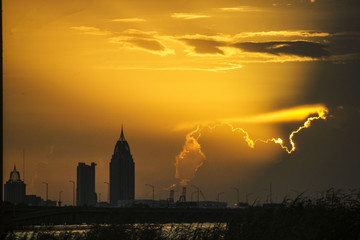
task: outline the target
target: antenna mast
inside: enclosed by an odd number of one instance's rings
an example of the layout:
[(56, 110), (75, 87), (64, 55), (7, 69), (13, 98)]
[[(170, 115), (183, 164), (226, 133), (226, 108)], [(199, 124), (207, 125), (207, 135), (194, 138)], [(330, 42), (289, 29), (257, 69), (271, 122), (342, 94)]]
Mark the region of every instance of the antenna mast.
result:
[(23, 149), (23, 180), (25, 184), (25, 149)]

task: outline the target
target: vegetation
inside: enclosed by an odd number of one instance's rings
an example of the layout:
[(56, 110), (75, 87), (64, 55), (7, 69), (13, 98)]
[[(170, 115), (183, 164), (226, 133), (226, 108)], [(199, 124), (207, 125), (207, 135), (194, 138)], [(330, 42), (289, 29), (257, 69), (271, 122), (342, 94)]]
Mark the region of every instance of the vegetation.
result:
[(134, 225), (126, 224), (121, 225), (101, 226), (94, 226), (88, 231), (80, 232), (72, 232), (68, 231), (62, 232), (57, 232), (50, 229), (39, 231), (35, 231), (30, 233), (16, 234), (13, 232), (7, 234), (6, 240), (29, 240), (27, 239), (36, 240), (103, 240), (150, 240), (162, 240), (173, 239), (171, 240), (206, 239), (211, 240), (224, 239), (226, 229), (225, 225), (220, 225), (204, 226), (200, 224), (195, 225), (191, 224), (175, 224), (165, 228), (165, 225), (149, 224)]
[(322, 197), (315, 200), (305, 197), (301, 193), (295, 200), (285, 199), (281, 207), (273, 208), (260, 208), (262, 207), (251, 208), (243, 215), (232, 219), (228, 224), (228, 229), (225, 239), (229, 240), (236, 239), (259, 239), (263, 240), (272, 239), (282, 240), (295, 239), (332, 239), (336, 240), (343, 239), (356, 240), (360, 239), (360, 194), (353, 191), (346, 194), (340, 191), (336, 191), (331, 189), (322, 194)]
[(165, 239), (180, 240), (213, 240), (222, 239), (227, 240), (240, 239), (247, 240), (258, 239), (265, 240), (269, 239), (286, 240), (308, 239), (337, 240), (339, 239), (360, 240), (360, 194), (354, 191), (346, 194), (340, 191), (330, 189), (319, 198), (314, 200), (300, 194), (296, 199), (285, 199), (281, 205), (277, 205), (265, 207), (249, 207), (231, 219), (225, 224), (214, 224), (210, 225), (202, 224), (175, 224), (171, 225), (155, 224), (128, 224), (108, 225), (104, 226), (96, 225), (85, 231), (59, 231), (52, 229), (41, 229), (31, 232), (24, 231), (20, 235), (9, 231), (4, 239), (8, 240), (18, 239), (22, 240), (34, 239), (43, 240), (96, 240), (100, 239), (113, 240), (117, 239), (126, 240), (161, 240)]

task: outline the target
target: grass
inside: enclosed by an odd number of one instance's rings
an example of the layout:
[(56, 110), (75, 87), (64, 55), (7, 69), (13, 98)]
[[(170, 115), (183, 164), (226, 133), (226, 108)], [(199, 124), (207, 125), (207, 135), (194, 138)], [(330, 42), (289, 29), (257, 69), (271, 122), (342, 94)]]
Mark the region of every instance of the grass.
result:
[(293, 200), (288, 199), (284, 199), (282, 207), (276, 208), (263, 208), (259, 207), (251, 208), (242, 216), (238, 216), (230, 221), (228, 225), (228, 229), (225, 240), (240, 239), (248, 240), (253, 239), (269, 240), (274, 239), (280, 240), (295, 239), (329, 239), (337, 240), (342, 239), (356, 240), (360, 239), (360, 195), (354, 191), (346, 194), (338, 190), (330, 189), (323, 194), (320, 198), (313, 200), (309, 198), (305, 197), (301, 194)]
[(24, 233), (19, 236), (12, 232), (7, 235), (5, 239), (8, 240), (52, 240), (109, 240), (162, 240), (173, 239), (171, 240), (206, 239), (211, 240), (224, 239), (226, 228), (225, 226), (217, 225), (209, 227), (204, 227), (200, 224), (175, 224), (165, 228), (164, 225), (150, 224), (133, 225), (127, 224), (123, 224), (121, 225), (99, 226), (98, 225), (94, 226), (89, 230), (81, 233), (77, 232), (56, 232), (49, 230), (36, 231), (29, 233)]

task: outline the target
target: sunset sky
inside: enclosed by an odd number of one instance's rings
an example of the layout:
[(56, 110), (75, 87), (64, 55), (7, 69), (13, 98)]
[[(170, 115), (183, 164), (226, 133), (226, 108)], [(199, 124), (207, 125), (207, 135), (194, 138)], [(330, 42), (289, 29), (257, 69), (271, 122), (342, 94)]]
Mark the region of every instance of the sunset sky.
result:
[[(208, 200), (215, 200), (218, 192), (224, 192), (221, 198), (233, 204), (236, 198), (232, 187), (239, 187), (242, 201), (247, 193), (253, 202), (257, 196), (264, 202), (271, 182), (276, 200), (306, 190), (311, 195), (331, 187), (347, 189), (360, 187), (360, 150), (359, 146), (360, 122), (360, 2), (355, 0), (108, 0), (69, 0), (57, 1), (35, 0), (3, 0), (3, 45), (4, 181), (8, 180), (15, 163), (23, 178), (23, 152), (25, 148), (27, 194), (45, 195), (44, 181), (49, 183), (49, 198), (57, 201), (59, 191), (63, 191), (64, 204), (72, 204), (72, 186), (69, 180), (76, 180), (76, 167), (79, 162), (96, 162), (96, 192), (101, 194), (101, 201), (106, 200), (106, 186), (105, 181), (109, 181), (109, 164), (122, 124), (135, 162), (136, 199), (152, 198), (151, 189), (144, 184), (155, 184), (156, 198), (167, 199), (169, 186), (176, 184), (176, 199), (185, 177), (190, 193), (195, 190), (191, 185), (200, 186)], [(308, 117), (315, 117), (323, 108), (328, 110), (327, 119), (314, 120), (309, 128), (304, 129), (293, 138), (297, 149), (289, 155), (279, 144), (258, 142), (251, 149), (244, 138), (244, 132), (232, 130), (231, 126), (245, 130), (252, 140), (281, 138), (286, 146), (291, 147), (289, 139), (290, 133), (302, 126)], [(197, 129), (201, 129), (201, 135), (196, 135), (199, 145), (192, 145), (184, 161), (178, 166), (181, 173), (176, 177), (176, 160), (188, 143), (185, 136)]]

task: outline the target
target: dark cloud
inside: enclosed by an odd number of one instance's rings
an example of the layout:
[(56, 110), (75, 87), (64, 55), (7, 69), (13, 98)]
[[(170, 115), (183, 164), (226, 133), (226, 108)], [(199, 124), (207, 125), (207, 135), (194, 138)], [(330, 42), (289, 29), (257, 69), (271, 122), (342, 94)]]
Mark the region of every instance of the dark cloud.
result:
[(233, 44), (232, 46), (240, 49), (247, 52), (254, 52), (267, 53), (277, 55), (283, 54), (290, 55), (294, 55), (298, 56), (305, 57), (319, 58), (329, 56), (330, 52), (326, 50), (326, 46), (318, 43), (305, 41), (297, 41), (291, 42), (293, 41), (284, 42), (278, 41), (280, 42), (245, 42)]
[(219, 41), (208, 39), (188, 39), (182, 38), (184, 39), (180, 39), (180, 40), (193, 47), (195, 52), (201, 54), (224, 54), (224, 52), (220, 49), (217, 47), (226, 46), (227, 46), (227, 43)]
[[(215, 197), (218, 192), (230, 192), (228, 199), (234, 199), (234, 194), (231, 190), (232, 185), (240, 188), (242, 201), (244, 201), (246, 193), (252, 193), (251, 200), (258, 198), (264, 202), (269, 191), (268, 187), (271, 182), (275, 201), (281, 201), (285, 195), (295, 195), (307, 189), (306, 196), (318, 191), (323, 191), (332, 187), (345, 190), (360, 187), (360, 176), (357, 172), (360, 168), (358, 138), (360, 131), (360, 111), (356, 108), (335, 108), (330, 110), (330, 117), (326, 120), (313, 121), (310, 128), (304, 130), (293, 138), (297, 149), (293, 154), (288, 154), (284, 151), (276, 157), (277, 161), (267, 165), (257, 163), (252, 159), (247, 159), (245, 155), (232, 156), (222, 149), (218, 154), (213, 152), (208, 154), (208, 161), (199, 171), (194, 184), (201, 187), (206, 195)], [(259, 151), (270, 145), (258, 144), (255, 149), (248, 149), (243, 142), (239, 142), (237, 147), (244, 148), (240, 151)], [(298, 127), (290, 124), (282, 131), (289, 133)], [(203, 151), (207, 153), (212, 150), (204, 144)], [(277, 148), (277, 145), (271, 146)]]
[(360, 32), (343, 32), (341, 33), (336, 33), (329, 41), (329, 50), (336, 55), (350, 55), (348, 54), (355, 55), (359, 55), (360, 51)]
[(314, 65), (314, 69), (309, 74), (309, 84), (303, 96), (302, 103), (307, 102), (321, 102), (331, 107), (335, 107), (340, 105), (354, 107), (360, 107), (360, 83), (359, 79), (360, 71), (359, 67), (360, 63), (358, 59), (352, 60), (354, 61), (344, 63), (328, 62), (319, 62)]
[(194, 48), (194, 52), (201, 54), (225, 54), (219, 47), (230, 47), (240, 49), (246, 52), (253, 52), (266, 53), (276, 55), (294, 55), (302, 57), (307, 57), (318, 58), (330, 56), (330, 52), (326, 48), (328, 47), (319, 43), (307, 41), (287, 41), (265, 42), (241, 42), (231, 43), (209, 39), (189, 39), (183, 38), (178, 40), (185, 42), (188, 45)]
[[(269, 5), (276, 7), (288, 7), (286, 8), (293, 7), (302, 7), (315, 8), (322, 7), (322, 8), (326, 7), (332, 9), (336, 8), (337, 11), (339, 7), (346, 8), (350, 8), (353, 6), (359, 6), (360, 4), (358, 0), (273, 0)], [(267, 2), (262, 0), (263, 4)]]
[(356, 108), (346, 107), (344, 108), (337, 108), (330, 110), (331, 117), (324, 121), (319, 121), (313, 122), (310, 128), (297, 136), (294, 140), (297, 146), (297, 151), (290, 155), (284, 154), (282, 161), (268, 169), (267, 173), (257, 180), (264, 184), (268, 183), (272, 181), (275, 185), (278, 193), (282, 190), (284, 195), (290, 189), (294, 189), (301, 191), (325, 190), (331, 187), (338, 188), (345, 190), (351, 188), (359, 188), (360, 176), (358, 172), (360, 165), (359, 157), (360, 153), (358, 146), (358, 137), (360, 133), (359, 120), (360, 122), (360, 111)]
[(135, 29), (129, 29), (125, 31), (122, 34), (117, 37), (108, 38), (110, 39), (108, 40), (112, 43), (124, 44), (129, 47), (133, 47), (151, 51), (154, 53), (165, 55), (171, 52), (157, 37), (157, 32), (152, 31), (148, 31), (148, 32)]
[(153, 51), (164, 51), (165, 49), (164, 45), (162, 45), (159, 41), (150, 39), (137, 39), (136, 38), (126, 41), (132, 44), (133, 45), (142, 48)]

